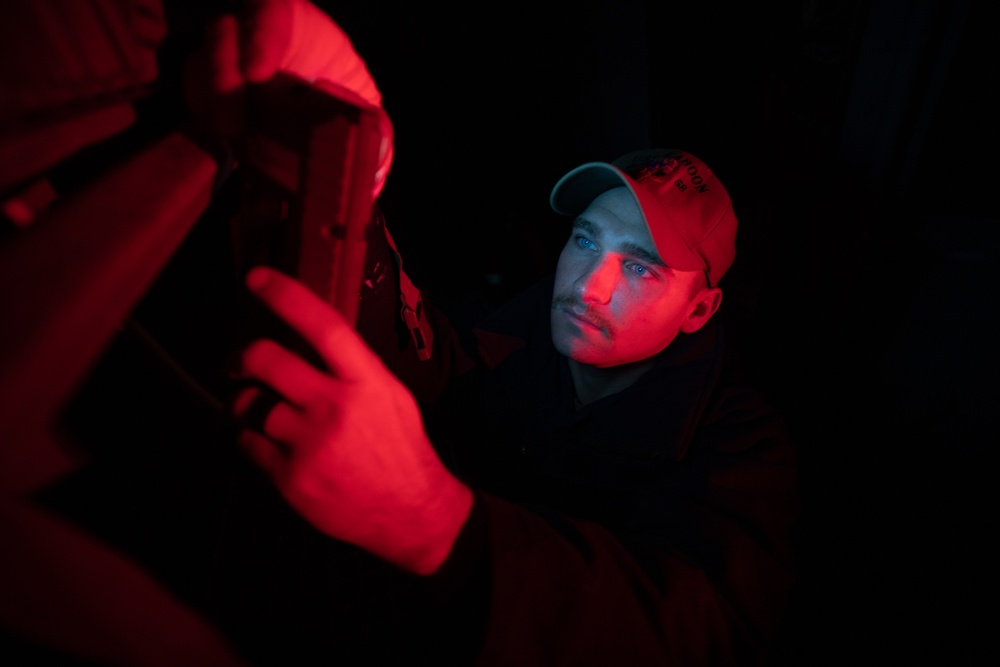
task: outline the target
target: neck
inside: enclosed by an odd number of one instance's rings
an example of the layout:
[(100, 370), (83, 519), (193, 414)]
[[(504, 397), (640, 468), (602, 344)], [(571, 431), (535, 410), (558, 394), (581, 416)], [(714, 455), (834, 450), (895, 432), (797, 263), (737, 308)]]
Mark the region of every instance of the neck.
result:
[(655, 357), (613, 367), (602, 368), (580, 363), (569, 358), (569, 366), (577, 398), (582, 405), (586, 405), (605, 397), (619, 392), (629, 387), (653, 366), (655, 362)]

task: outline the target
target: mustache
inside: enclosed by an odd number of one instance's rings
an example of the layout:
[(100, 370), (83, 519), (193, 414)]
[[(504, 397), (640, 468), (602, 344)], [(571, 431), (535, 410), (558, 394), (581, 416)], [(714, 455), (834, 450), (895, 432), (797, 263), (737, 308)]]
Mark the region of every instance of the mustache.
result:
[(610, 329), (610, 322), (604, 317), (593, 309), (587, 306), (571, 295), (561, 295), (552, 299), (552, 310), (567, 310), (580, 317), (589, 321), (599, 328), (606, 331)]

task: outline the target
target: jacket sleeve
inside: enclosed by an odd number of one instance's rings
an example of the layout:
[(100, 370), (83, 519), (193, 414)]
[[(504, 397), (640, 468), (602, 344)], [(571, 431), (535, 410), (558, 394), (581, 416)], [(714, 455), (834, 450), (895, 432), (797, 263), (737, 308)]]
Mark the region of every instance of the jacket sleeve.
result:
[(388, 230), (384, 214), (376, 203), (372, 221), (367, 228), (367, 254), (356, 326), (357, 331), (388, 367), (410, 390), (422, 406), (433, 404), (444, 392), (451, 380), (467, 373), (478, 365), (477, 356), (467, 342), (467, 338), (429, 298), (425, 292), (413, 284), (404, 269), (403, 260)]

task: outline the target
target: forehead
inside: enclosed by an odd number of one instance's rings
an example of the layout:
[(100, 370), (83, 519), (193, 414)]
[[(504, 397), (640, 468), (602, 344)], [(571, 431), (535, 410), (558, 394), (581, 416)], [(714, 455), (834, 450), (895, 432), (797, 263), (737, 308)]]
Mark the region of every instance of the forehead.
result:
[(619, 186), (606, 191), (595, 198), (582, 213), (580, 217), (587, 219), (596, 218), (602, 221), (610, 223), (615, 222), (621, 225), (646, 227), (639, 205), (629, 190), (624, 186)]
[(654, 243), (639, 206), (628, 188), (621, 186), (607, 191), (596, 197), (574, 222), (574, 226), (585, 230), (604, 241), (629, 250), (640, 250), (642, 254), (655, 258), (661, 262)]

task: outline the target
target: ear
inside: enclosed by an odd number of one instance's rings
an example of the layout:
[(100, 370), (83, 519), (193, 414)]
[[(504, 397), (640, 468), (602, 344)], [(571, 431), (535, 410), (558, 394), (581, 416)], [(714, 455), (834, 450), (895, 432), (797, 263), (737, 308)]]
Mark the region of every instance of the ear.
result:
[(722, 292), (719, 287), (702, 289), (693, 299), (687, 316), (680, 326), (681, 331), (687, 333), (693, 333), (701, 328), (719, 308), (722, 298)]

